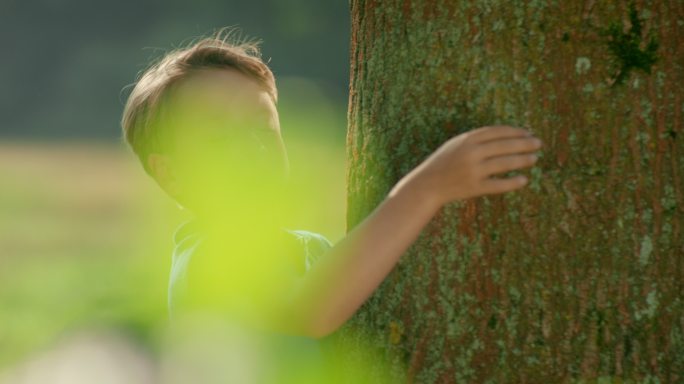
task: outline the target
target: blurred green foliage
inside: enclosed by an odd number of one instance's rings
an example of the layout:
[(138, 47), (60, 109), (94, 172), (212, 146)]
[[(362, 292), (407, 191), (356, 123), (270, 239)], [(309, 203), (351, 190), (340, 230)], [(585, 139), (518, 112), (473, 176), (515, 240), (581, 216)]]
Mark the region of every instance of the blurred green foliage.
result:
[[(0, 371), (33, 356), (70, 331), (95, 327), (120, 330), (142, 344), (154, 355), (159, 347), (159, 332), (165, 327), (167, 316), (167, 287), (174, 229), (185, 219), (175, 204), (143, 171), (134, 155), (121, 144), (80, 141), (65, 143), (41, 143), (26, 141), (0, 143), (0, 319)], [(345, 228), (345, 157), (343, 136), (330, 132), (339, 132), (344, 126), (344, 119), (332, 100), (325, 96), (316, 84), (302, 79), (284, 79), (283, 88), (299, 97), (284, 98), (279, 108), (282, 132), (287, 149), (293, 175), (311, 180), (312, 184), (304, 196), (313, 208), (294, 220), (294, 227), (318, 231), (335, 242), (343, 235)]]

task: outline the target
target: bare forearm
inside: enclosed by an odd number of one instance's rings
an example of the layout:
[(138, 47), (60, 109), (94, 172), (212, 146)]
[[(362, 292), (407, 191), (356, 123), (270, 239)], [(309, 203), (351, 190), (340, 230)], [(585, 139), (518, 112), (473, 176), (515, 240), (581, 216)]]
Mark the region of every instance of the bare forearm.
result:
[(307, 333), (319, 337), (335, 330), (351, 317), (380, 284), (394, 267), (402, 255), (415, 240), (441, 206), (429, 199), (427, 195), (408, 183), (399, 183), (365, 220), (355, 227), (309, 270), (298, 286), (291, 309), (295, 310)]
[(526, 185), (527, 180), (519, 176), (507, 178), (490, 177), (500, 173), (531, 166), (536, 162), (537, 157), (530, 153), (541, 147), (541, 141), (533, 137), (527, 130), (508, 126), (484, 126), (450, 138), (401, 180), (374, 211), (339, 242), (307, 273), (288, 300), (282, 302), (290, 310), (285, 317), (298, 331), (314, 336), (322, 336), (334, 330), (352, 316), (389, 273), (405, 251), (418, 237), (422, 229), (444, 203), (485, 195), (502, 193), (516, 190)]

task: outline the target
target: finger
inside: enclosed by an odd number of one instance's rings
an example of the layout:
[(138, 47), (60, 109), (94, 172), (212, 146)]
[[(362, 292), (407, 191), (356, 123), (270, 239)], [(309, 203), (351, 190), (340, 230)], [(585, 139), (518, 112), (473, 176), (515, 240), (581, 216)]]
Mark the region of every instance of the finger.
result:
[(525, 153), (527, 154), (520, 154), (500, 156), (490, 158), (481, 163), (481, 168), (484, 175), (486, 177), (500, 173), (532, 166), (537, 162), (537, 156), (534, 154)]
[(482, 159), (487, 159), (492, 157), (520, 153), (534, 152), (541, 147), (541, 142), (538, 138), (530, 137), (519, 138), (510, 138), (499, 140), (494, 140), (488, 141), (480, 145), (477, 149), (477, 154), (481, 156)]
[(506, 178), (487, 178), (481, 182), (481, 186), (482, 194), (497, 194), (506, 192), (522, 188), (524, 186), (528, 183), (528, 179), (522, 175), (518, 175), (518, 176)]
[(532, 133), (525, 129), (509, 126), (486, 126), (481, 128), (471, 131), (471, 136), (475, 143), (482, 143), (491, 140), (504, 138), (508, 137), (512, 138), (517, 137), (523, 137), (531, 135)]

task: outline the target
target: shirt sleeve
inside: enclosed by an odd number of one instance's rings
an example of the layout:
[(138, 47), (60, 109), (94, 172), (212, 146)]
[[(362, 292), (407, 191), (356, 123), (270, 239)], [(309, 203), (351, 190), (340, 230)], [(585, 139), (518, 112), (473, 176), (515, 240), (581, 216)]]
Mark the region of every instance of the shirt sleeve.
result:
[(328, 252), (334, 245), (324, 236), (320, 234), (316, 233), (312, 233), (311, 237), (308, 242), (307, 245), (306, 270), (308, 271), (313, 265), (316, 262)]
[(305, 253), (304, 258), (305, 270), (308, 271), (315, 263), (318, 260), (326, 254), (333, 246), (332, 242), (323, 235), (315, 232), (304, 230), (291, 230), (290, 232), (296, 235), (303, 244)]

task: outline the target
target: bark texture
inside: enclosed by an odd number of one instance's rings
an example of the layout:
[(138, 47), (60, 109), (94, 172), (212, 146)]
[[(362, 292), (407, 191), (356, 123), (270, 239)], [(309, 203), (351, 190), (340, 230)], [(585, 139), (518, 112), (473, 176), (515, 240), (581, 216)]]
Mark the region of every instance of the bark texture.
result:
[(618, 2), (611, 1), (351, 0), (351, 78), (347, 134), (348, 231), (373, 211), (394, 184), (448, 138), (480, 126), (503, 124), (529, 128), (545, 142), (537, 166), (525, 172), (532, 180), (523, 190), (451, 203), (442, 209), (360, 311), (327, 342), (371, 343), (377, 360), (389, 364), (393, 382), (436, 383), (684, 382), (684, 133), (681, 126), (684, 109), (684, 2), (677, 0)]

